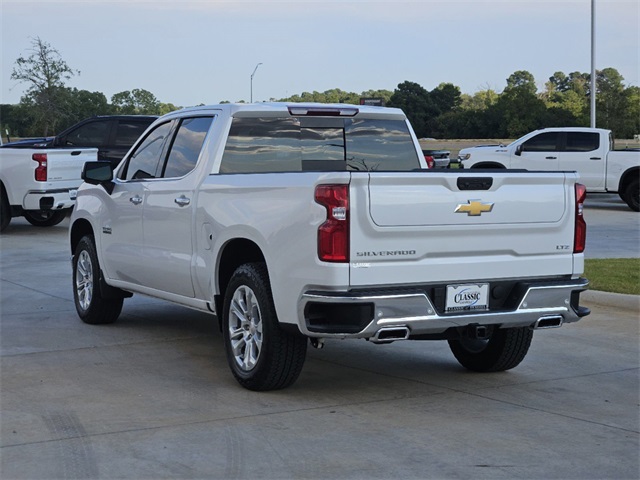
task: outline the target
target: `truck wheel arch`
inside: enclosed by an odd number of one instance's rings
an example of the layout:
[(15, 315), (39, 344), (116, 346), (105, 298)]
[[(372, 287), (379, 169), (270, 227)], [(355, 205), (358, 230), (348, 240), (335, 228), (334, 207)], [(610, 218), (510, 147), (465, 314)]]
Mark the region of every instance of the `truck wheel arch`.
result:
[(5, 191), (4, 183), (0, 180), (0, 231), (3, 231), (9, 224), (11, 220), (12, 216), (11, 206), (10, 206), (6, 190)]
[(95, 237), (93, 229), (89, 221), (85, 219), (78, 219), (72, 226), (70, 230), (70, 244), (71, 254), (73, 255), (81, 239), (85, 236), (90, 235)]
[(629, 183), (635, 179), (638, 179), (640, 172), (640, 167), (631, 167), (622, 174), (620, 180), (618, 188), (618, 192), (622, 194), (626, 191), (625, 190)]
[(216, 280), (219, 292), (215, 297), (215, 307), (218, 314), (222, 313), (224, 295), (228, 284), (236, 269), (241, 265), (247, 263), (266, 262), (262, 251), (258, 245), (254, 242), (245, 238), (236, 238), (227, 242), (222, 248), (219, 256)]

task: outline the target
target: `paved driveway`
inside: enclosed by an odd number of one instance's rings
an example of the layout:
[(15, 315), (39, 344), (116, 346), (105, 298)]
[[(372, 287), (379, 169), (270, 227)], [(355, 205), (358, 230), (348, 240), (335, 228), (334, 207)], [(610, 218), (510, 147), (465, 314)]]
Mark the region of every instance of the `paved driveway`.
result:
[[(110, 326), (91, 326), (80, 323), (72, 303), (70, 256), (66, 246), (66, 223), (50, 229), (36, 229), (18, 218), (0, 238), (0, 478), (5, 479), (297, 478), (413, 479), (424, 478), (518, 478), (633, 479), (639, 474), (639, 342), (637, 298), (624, 297), (626, 302), (591, 300), (593, 314), (575, 325), (536, 332), (529, 356), (513, 371), (494, 374), (474, 374), (461, 369), (444, 342), (399, 342), (378, 346), (362, 341), (330, 341), (323, 350), (310, 350), (303, 373), (295, 386), (280, 392), (257, 393), (244, 390), (233, 380), (225, 361), (221, 336), (213, 317), (138, 295), (126, 301), (121, 320)], [(591, 235), (595, 232), (593, 209), (589, 206)], [(636, 213), (615, 210), (626, 218), (638, 218)]]
[(585, 206), (585, 217), (587, 224), (587, 243), (585, 253), (585, 258), (634, 258), (640, 256), (640, 213), (632, 211), (625, 203), (621, 201), (618, 195), (610, 194), (588, 194)]

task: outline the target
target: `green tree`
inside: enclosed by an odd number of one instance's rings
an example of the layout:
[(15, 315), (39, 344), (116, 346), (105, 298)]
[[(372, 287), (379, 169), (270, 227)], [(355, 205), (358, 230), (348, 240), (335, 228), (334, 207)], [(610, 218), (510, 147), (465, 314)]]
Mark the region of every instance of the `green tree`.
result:
[(544, 127), (547, 115), (546, 106), (543, 100), (537, 96), (537, 89), (533, 75), (527, 71), (517, 71), (507, 79), (507, 86), (501, 95), (496, 105), (495, 111), (502, 113), (503, 117), (498, 137), (516, 138), (535, 129)]
[(487, 89), (478, 91), (472, 95), (462, 94), (461, 97), (460, 108), (464, 110), (485, 110), (496, 103), (499, 97), (498, 93), (494, 90), (488, 87)]
[(513, 72), (507, 79), (507, 86), (505, 89), (504, 93), (514, 92), (518, 95), (536, 95), (537, 89), (534, 76), (530, 72), (523, 70)]
[(100, 92), (92, 92), (85, 90), (74, 89), (67, 89), (66, 93), (68, 97), (64, 104), (67, 105), (65, 118), (60, 130), (68, 127), (82, 120), (93, 116), (102, 115), (107, 115), (112, 114), (113, 108), (108, 102), (106, 96)]
[(389, 101), (388, 106), (395, 107), (402, 109), (410, 121), (417, 136), (422, 137), (428, 136), (430, 115), (434, 110), (434, 106), (429, 96), (429, 92), (421, 86), (414, 82), (406, 81), (399, 84)]
[(606, 68), (596, 72), (596, 86), (597, 90), (596, 99), (596, 122), (599, 127), (607, 128), (612, 130), (618, 135), (625, 130), (625, 124), (627, 120), (628, 100), (624, 93), (623, 76), (614, 68)]
[(625, 89), (624, 93), (627, 103), (627, 111), (626, 111), (624, 128), (615, 134), (621, 138), (633, 138), (634, 135), (640, 134), (640, 87), (636, 86), (630, 86)]
[(56, 129), (60, 118), (64, 118), (67, 107), (64, 103), (66, 97), (65, 82), (80, 72), (69, 67), (61, 57), (59, 52), (48, 43), (37, 37), (32, 41), (28, 56), (20, 56), (16, 61), (10, 79), (27, 84), (27, 89), (20, 102), (27, 106), (31, 107), (31, 113), (35, 129), (39, 130), (45, 136)]
[(158, 113), (159, 115), (163, 115), (179, 109), (183, 107), (180, 107), (173, 105), (175, 104), (169, 103), (160, 103), (159, 105), (159, 109)]
[(114, 94), (111, 98), (111, 102), (117, 114), (140, 114), (155, 115), (160, 114), (160, 103), (156, 97), (149, 91), (142, 89), (134, 89), (131, 91), (125, 91)]
[(460, 88), (450, 83), (440, 83), (436, 88), (429, 92), (429, 96), (431, 101), (437, 109), (439, 114), (442, 114), (458, 108), (462, 102)]

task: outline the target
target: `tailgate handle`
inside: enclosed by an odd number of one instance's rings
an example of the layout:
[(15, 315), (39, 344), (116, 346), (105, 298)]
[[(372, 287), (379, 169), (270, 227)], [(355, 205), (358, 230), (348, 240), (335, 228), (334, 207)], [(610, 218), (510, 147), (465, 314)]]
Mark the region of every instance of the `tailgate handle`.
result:
[(492, 186), (493, 182), (493, 178), (489, 177), (470, 177), (472, 178), (459, 177), (457, 180), (457, 186), (459, 190), (489, 190)]
[(76, 150), (78, 151), (72, 151), (71, 154), (73, 156), (77, 156), (81, 154), (83, 152), (80, 150)]

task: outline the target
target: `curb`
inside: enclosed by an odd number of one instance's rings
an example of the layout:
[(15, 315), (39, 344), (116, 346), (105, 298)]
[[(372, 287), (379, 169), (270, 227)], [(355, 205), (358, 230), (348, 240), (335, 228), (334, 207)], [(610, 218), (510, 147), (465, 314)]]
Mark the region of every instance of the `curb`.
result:
[(592, 290), (588, 290), (581, 293), (580, 298), (581, 302), (624, 309), (637, 312), (640, 311), (640, 296), (636, 295), (614, 293)]

